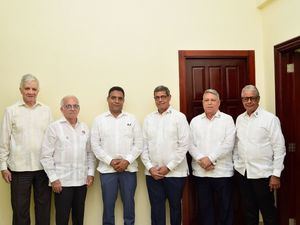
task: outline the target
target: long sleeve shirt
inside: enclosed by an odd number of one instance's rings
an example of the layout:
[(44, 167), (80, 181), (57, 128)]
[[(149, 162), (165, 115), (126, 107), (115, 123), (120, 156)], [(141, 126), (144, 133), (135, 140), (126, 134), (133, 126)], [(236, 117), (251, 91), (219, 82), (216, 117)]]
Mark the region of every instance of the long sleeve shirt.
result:
[(56, 180), (60, 180), (62, 186), (68, 187), (69, 186), (81, 186), (86, 184), (87, 176), (94, 176), (95, 166), (95, 158), (90, 148), (89, 130), (86, 124), (78, 121), (74, 127), (64, 118), (62, 118), (50, 124), (46, 131), (42, 146), (41, 161), (45, 171), (49, 177), (49, 181), (52, 182)]
[(150, 175), (149, 171), (151, 167), (163, 166), (167, 166), (170, 171), (165, 177), (184, 177), (188, 175), (188, 167), (186, 158), (186, 154), (189, 148), (190, 140), (189, 142), (190, 136), (189, 126), (187, 121), (185, 115), (169, 106), (169, 108), (165, 112), (161, 114), (157, 111), (150, 114), (145, 118), (143, 127), (144, 149), (141, 155), (141, 159), (145, 167), (145, 174)]
[(43, 137), (46, 129), (52, 119), (50, 108), (39, 102), (38, 102), (32, 107), (28, 107), (22, 100), (6, 108), (0, 130), (0, 170), (6, 170), (9, 168), (10, 170), (19, 172), (26, 171), (33, 171), (42, 170), (43, 168), (40, 162), (40, 155)]
[[(218, 111), (210, 121), (204, 113), (193, 118), (190, 124), (191, 130), (191, 134), (192, 142), (191, 147), (189, 152), (193, 158), (192, 161), (193, 175), (201, 177), (229, 177), (233, 176), (233, 151), (235, 140), (235, 126), (232, 117), (222, 112)], [(213, 163), (215, 167), (214, 169), (208, 171), (202, 168), (196, 161), (204, 157), (208, 157)]]
[(111, 173), (116, 172), (110, 164), (113, 159), (123, 159), (128, 160), (129, 164), (126, 171), (130, 172), (134, 172), (138, 171), (138, 164), (136, 160), (142, 151), (142, 145), (143, 145), (141, 128), (138, 122), (135, 117), (131, 114), (123, 112), (115, 118), (109, 111), (102, 114), (95, 118), (92, 128), (91, 133), (91, 141), (92, 149), (97, 159), (99, 159), (99, 165), (97, 169), (100, 173)]
[(236, 144), (234, 154), (234, 167), (240, 174), (244, 175), (247, 170), (247, 178), (266, 178), (272, 175), (279, 177), (284, 167), (283, 163), (286, 152), (284, 138), (281, 129), (279, 119), (273, 114), (264, 110), (259, 106), (256, 111), (249, 116), (246, 112), (242, 114), (238, 117), (236, 122), (237, 134)]

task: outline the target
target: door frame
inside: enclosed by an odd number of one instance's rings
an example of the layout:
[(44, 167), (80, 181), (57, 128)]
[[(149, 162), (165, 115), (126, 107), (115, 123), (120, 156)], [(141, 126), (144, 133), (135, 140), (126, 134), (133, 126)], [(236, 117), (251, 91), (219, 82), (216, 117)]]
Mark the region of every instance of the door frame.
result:
[[(246, 59), (247, 64), (247, 68), (249, 79), (249, 84), (255, 84), (255, 52), (252, 50), (178, 50), (179, 60), (179, 77), (180, 99), (180, 111), (185, 114), (187, 113), (187, 106), (186, 83), (187, 79), (186, 72), (187, 72), (186, 65), (186, 60), (195, 58), (198, 59), (212, 59), (241, 58)], [(183, 198), (183, 225), (191, 225), (191, 219), (189, 216), (189, 214), (193, 209), (191, 205), (191, 195), (188, 182), (184, 189)], [(189, 182), (189, 179), (186, 180)]]
[[(283, 71), (283, 68), (287, 68), (283, 64), (284, 58), (284, 54), (294, 50), (300, 48), (300, 36), (291, 39), (283, 42), (274, 46), (274, 61), (275, 77), (276, 109), (276, 113), (281, 120), (284, 116), (284, 107), (286, 107), (283, 90), (283, 78), (285, 74), (286, 76), (286, 71)], [(290, 188), (286, 187), (284, 191), (283, 186), (279, 191), (278, 195), (278, 199), (279, 219), (280, 223), (284, 222), (290, 219), (290, 213), (289, 208), (285, 207), (286, 203), (282, 203), (288, 201), (287, 199), (296, 198), (296, 203), (300, 203), (300, 198), (298, 195), (294, 196), (290, 196), (294, 194), (287, 191)], [(300, 222), (299, 215), (298, 217), (300, 209), (296, 206), (294, 214), (295, 214), (295, 218), (291, 218), (292, 219), (296, 219), (296, 222)], [(297, 172), (297, 169), (293, 163), (291, 163), (285, 166), (291, 171)], [(288, 181), (282, 185), (291, 185), (292, 180), (288, 179), (293, 175), (288, 174), (286, 178)], [(287, 153), (291, 158), (293, 153), (288, 152), (287, 148)], [(295, 95), (290, 97), (294, 99), (293, 101), (296, 102)], [(285, 122), (283, 119), (281, 122)], [(286, 195), (290, 195), (287, 198)], [(297, 158), (294, 159), (297, 161)], [(297, 185), (297, 183), (293, 185)], [(290, 140), (285, 140), (288, 141)]]
[(282, 108), (284, 104), (281, 104), (285, 101), (283, 99), (281, 82), (282, 78), (282, 69), (281, 71), (282, 57), (283, 53), (294, 49), (298, 47), (300, 47), (300, 36), (298, 36), (294, 38), (274, 46), (274, 60), (275, 74), (275, 78), (276, 106), (276, 113), (278, 114), (282, 114)]

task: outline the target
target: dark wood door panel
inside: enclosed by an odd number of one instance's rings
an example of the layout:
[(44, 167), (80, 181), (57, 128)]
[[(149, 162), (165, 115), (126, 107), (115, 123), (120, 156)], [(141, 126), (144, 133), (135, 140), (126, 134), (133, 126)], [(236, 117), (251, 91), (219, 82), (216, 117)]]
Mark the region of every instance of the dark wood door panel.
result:
[(214, 88), (220, 93), (221, 103), (221, 110), (232, 115), (235, 119), (241, 111), (242, 105), (240, 99), (240, 91), (244, 84), (246, 84), (249, 79), (247, 77), (247, 59), (237, 59), (227, 58), (225, 59), (187, 59), (186, 62), (187, 90), (191, 90), (186, 92), (188, 100), (187, 116), (190, 121), (195, 116), (203, 112), (202, 103), (202, 98), (204, 91), (208, 88)]

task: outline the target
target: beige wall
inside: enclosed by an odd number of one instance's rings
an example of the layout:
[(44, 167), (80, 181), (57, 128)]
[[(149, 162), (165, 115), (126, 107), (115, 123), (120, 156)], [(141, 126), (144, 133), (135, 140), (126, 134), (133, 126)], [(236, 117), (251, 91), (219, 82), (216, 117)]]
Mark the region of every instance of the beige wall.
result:
[[(196, 49), (201, 50), (214, 49), (223, 50), (255, 50), (256, 63), (257, 85), (262, 91), (262, 103), (272, 109), (273, 105), (265, 101), (265, 97), (274, 98), (273, 83), (269, 84), (273, 77), (271, 65), (273, 59), (269, 49), (273, 44), (296, 34), (295, 27), (283, 29), (284, 25), (279, 23), (280, 28), (286, 35), (277, 34), (276, 25), (269, 25), (277, 17), (272, 15), (272, 10), (281, 16), (280, 7), (284, 8), (284, 16), (290, 15), (287, 9), (287, 1), (291, 1), (295, 5), (297, 0), (278, 0), (261, 10), (257, 10), (255, 1), (225, 0), (213, 0), (209, 1), (199, 0), (151, 0), (137, 0), (117, 1), (89, 0), (85, 1), (75, 0), (32, 0), (20, 1), (14, 0), (2, 1), (0, 9), (0, 73), (2, 80), (0, 84), (0, 116), (2, 117), (4, 108), (19, 99), (18, 87), (21, 74), (32, 73), (40, 79), (41, 85), (40, 100), (52, 107), (55, 118), (60, 118), (59, 101), (63, 95), (76, 94), (81, 102), (81, 119), (90, 125), (95, 116), (107, 109), (105, 99), (108, 89), (113, 85), (124, 86), (126, 93), (126, 103), (125, 110), (134, 113), (141, 122), (146, 114), (155, 109), (152, 96), (153, 88), (161, 83), (170, 87), (173, 96), (172, 101), (175, 108), (179, 108), (178, 50)], [(140, 166), (136, 196), (136, 225), (150, 225), (150, 211), (143, 173), (143, 167)], [(95, 185), (89, 190), (86, 203), (85, 223), (89, 225), (100, 224), (102, 209), (98, 176)], [(1, 224), (9, 224), (11, 219), (9, 188), (1, 179), (0, 184), (0, 212)], [(119, 199), (116, 211), (117, 225), (122, 225), (122, 208)], [(275, 38), (268, 37), (270, 31)], [(51, 223), (54, 224), (54, 216)], [(263, 16), (262, 24), (261, 11)]]
[[(265, 91), (265, 106), (270, 110), (275, 112), (275, 91), (274, 68), (274, 46), (285, 41), (300, 35), (300, 28), (299, 24), (300, 18), (299, 10), (300, 6), (300, 0), (267, 0), (268, 4), (261, 9), (262, 18), (263, 36), (264, 65), (265, 69), (263, 73), (265, 77), (265, 82), (262, 86)], [(257, 72), (256, 76), (260, 75)]]

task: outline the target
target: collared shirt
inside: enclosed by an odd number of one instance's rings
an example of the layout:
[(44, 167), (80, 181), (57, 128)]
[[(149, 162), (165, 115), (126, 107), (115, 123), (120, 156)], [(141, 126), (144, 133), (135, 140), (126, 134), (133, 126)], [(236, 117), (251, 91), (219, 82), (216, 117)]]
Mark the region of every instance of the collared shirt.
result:
[(140, 154), (142, 150), (142, 135), (140, 126), (138, 122), (135, 117), (131, 114), (123, 112), (115, 118), (109, 111), (102, 114), (95, 118), (92, 128), (91, 133), (91, 141), (92, 149), (96, 157), (100, 160), (99, 165), (97, 169), (100, 173), (111, 173), (116, 172), (110, 164), (113, 159), (125, 159), (130, 163), (125, 171), (134, 172), (138, 171), (138, 164), (136, 160)]
[(43, 137), (46, 129), (52, 119), (50, 108), (39, 102), (38, 102), (32, 107), (28, 107), (22, 100), (6, 108), (1, 126), (0, 143), (0, 170), (5, 170), (8, 168), (13, 171), (33, 171), (42, 170), (43, 168), (40, 162), (40, 154)]
[[(189, 152), (193, 158), (192, 163), (193, 175), (201, 177), (229, 177), (233, 176), (233, 162), (232, 155), (234, 146), (235, 138), (235, 126), (232, 117), (222, 112), (218, 111), (211, 120), (207, 119), (205, 112), (193, 118), (190, 124), (191, 130), (192, 142), (191, 147)], [(214, 163), (215, 169), (207, 171), (200, 166), (197, 161), (204, 157), (208, 157)]]
[(247, 178), (266, 178), (272, 175), (279, 177), (284, 167), (283, 162), (286, 153), (285, 148), (285, 143), (281, 128), (279, 119), (273, 114), (264, 110), (259, 106), (256, 111), (249, 116), (246, 112), (240, 115), (237, 119), (236, 123), (237, 133), (237, 137), (234, 155), (234, 167), (240, 174), (244, 175), (247, 170)]
[(63, 118), (50, 124), (46, 131), (42, 147), (41, 162), (49, 178), (49, 181), (52, 182), (56, 180), (60, 180), (62, 186), (81, 186), (86, 184), (87, 176), (94, 176), (95, 164), (95, 158), (90, 148), (89, 131), (88, 126), (84, 123), (78, 121), (74, 127), (64, 118)]
[(190, 135), (188, 123), (184, 114), (170, 107), (165, 112), (161, 114), (157, 111), (150, 114), (145, 118), (143, 127), (144, 149), (141, 155), (141, 158), (145, 166), (145, 171), (146, 175), (150, 175), (149, 170), (150, 168), (158, 166), (167, 166), (170, 171), (165, 177), (184, 177), (188, 175), (188, 167), (186, 159), (186, 154), (189, 148), (189, 143)]

